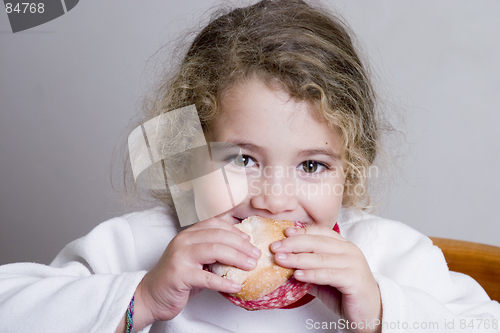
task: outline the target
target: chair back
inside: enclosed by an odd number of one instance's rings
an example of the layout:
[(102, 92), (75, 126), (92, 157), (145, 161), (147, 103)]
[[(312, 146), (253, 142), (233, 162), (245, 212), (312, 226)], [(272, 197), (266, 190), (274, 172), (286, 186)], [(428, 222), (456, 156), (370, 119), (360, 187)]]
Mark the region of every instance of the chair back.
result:
[(492, 300), (500, 301), (500, 247), (477, 243), (443, 238), (430, 237), (434, 244), (441, 249), (447, 262), (449, 269), (452, 271), (463, 273), (472, 277), (481, 285)]

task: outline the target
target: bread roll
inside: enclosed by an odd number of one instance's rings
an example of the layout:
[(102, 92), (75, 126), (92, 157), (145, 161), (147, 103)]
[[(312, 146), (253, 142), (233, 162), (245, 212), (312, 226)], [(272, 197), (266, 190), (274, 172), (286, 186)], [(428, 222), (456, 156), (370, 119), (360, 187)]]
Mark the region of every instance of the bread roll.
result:
[(234, 226), (251, 236), (249, 241), (255, 246), (261, 250), (262, 254), (257, 263), (256, 268), (251, 271), (245, 271), (238, 268), (217, 263), (213, 264), (210, 269), (213, 273), (232, 280), (242, 285), (241, 291), (230, 295), (221, 293), (227, 298), (234, 303), (247, 309), (251, 310), (283, 307), (292, 303), (304, 296), (310, 288), (311, 284), (306, 284), (298, 281), (293, 278), (294, 269), (281, 267), (274, 262), (274, 254), (269, 250), (272, 243), (286, 238), (284, 232), (287, 227), (305, 227), (305, 225), (299, 222), (293, 222), (286, 220), (276, 220), (264, 218), (256, 216), (252, 216)]

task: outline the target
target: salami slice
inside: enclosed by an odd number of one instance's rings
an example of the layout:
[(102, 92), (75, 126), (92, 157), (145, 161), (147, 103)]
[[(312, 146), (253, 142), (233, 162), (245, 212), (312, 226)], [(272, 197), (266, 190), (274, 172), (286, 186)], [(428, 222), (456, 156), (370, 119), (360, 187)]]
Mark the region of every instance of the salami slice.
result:
[(224, 297), (233, 303), (248, 310), (252, 310), (273, 309), (285, 307), (297, 301), (306, 295), (312, 286), (312, 284), (298, 281), (293, 277), (292, 277), (274, 291), (258, 299), (249, 301), (244, 301), (236, 297), (226, 293), (221, 293)]

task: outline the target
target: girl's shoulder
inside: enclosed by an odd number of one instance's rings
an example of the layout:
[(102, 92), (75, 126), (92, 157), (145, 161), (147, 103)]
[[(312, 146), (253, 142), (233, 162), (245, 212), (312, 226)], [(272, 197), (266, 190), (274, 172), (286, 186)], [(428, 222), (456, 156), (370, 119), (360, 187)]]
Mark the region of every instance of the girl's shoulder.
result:
[(363, 211), (358, 211), (346, 208), (342, 208), (339, 214), (337, 223), (338, 223), (341, 235), (346, 238), (361, 238), (367, 240), (377, 240), (377, 242), (381, 240), (390, 239), (396, 242), (395, 235), (399, 239), (405, 239), (406, 244), (409, 240), (428, 242), (432, 243), (432, 241), (426, 236), (409, 226), (401, 222), (381, 217), (367, 213)]
[[(158, 256), (168, 244), (180, 231), (180, 227), (175, 214), (174, 214), (170, 208), (163, 206), (156, 206), (156, 207), (123, 215), (120, 219), (121, 219), (127, 222), (126, 224), (134, 238), (134, 242), (136, 245), (137, 253), (143, 253), (145, 248), (155, 249), (154, 252), (155, 256)], [(148, 253), (148, 255), (153, 255), (153, 253)]]
[(144, 210), (128, 213), (118, 217), (112, 218), (101, 223), (90, 232), (88, 236), (94, 234), (101, 234), (106, 233), (114, 235), (114, 237), (129, 236), (134, 238), (135, 243), (147, 243), (154, 239), (171, 239), (179, 232), (178, 228), (178, 224), (175, 216), (168, 207), (161, 206), (158, 206)]
[(177, 228), (177, 222), (176, 224), (175, 214), (172, 213), (171, 209), (165, 206), (156, 206), (149, 209), (138, 211), (133, 212), (122, 215), (119, 219), (125, 220), (132, 228), (139, 227), (143, 228), (148, 227)]
[(400, 222), (369, 214), (365, 212), (359, 212), (348, 209), (342, 208), (338, 221), (341, 236), (353, 243), (362, 251), (373, 270), (383, 272), (394, 272), (394, 267), (398, 266), (402, 271), (411, 272), (423, 265), (431, 263), (438, 266), (447, 267), (442, 253), (438, 247), (434, 246), (430, 238), (416, 230), (405, 224)]
[[(176, 221), (168, 208), (162, 207), (154, 207), (154, 208), (127, 214), (104, 221), (92, 229), (88, 234), (69, 243), (64, 248), (53, 261), (50, 265), (61, 267), (71, 261), (85, 262), (95, 272), (99, 271), (100, 266), (108, 266), (112, 262), (120, 262), (127, 256), (127, 269), (143, 269), (149, 267), (152, 263), (150, 257), (159, 258), (165, 247), (177, 233)], [(133, 263), (138, 262), (142, 264), (137, 266)]]

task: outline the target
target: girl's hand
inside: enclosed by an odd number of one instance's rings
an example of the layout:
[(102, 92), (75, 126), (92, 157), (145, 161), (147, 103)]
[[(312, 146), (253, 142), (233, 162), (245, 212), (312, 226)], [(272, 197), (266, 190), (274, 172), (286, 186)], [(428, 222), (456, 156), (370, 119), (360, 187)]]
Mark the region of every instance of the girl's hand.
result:
[[(310, 291), (333, 311), (350, 322), (374, 324), (380, 323), (382, 311), (380, 291), (363, 254), (357, 246), (342, 237), (334, 231), (320, 226), (309, 226), (305, 228), (288, 228), (285, 232), (287, 238), (281, 241), (272, 244), (271, 249), (275, 254), (275, 262), (284, 267), (296, 268), (294, 275), (297, 280), (317, 284)], [(356, 332), (379, 332), (381, 327), (370, 325), (371, 327), (356, 328)]]
[(217, 262), (238, 267), (245, 270), (255, 269), (256, 261), (260, 256), (260, 251), (249, 242), (249, 236), (236, 228), (232, 224), (218, 218), (212, 218), (198, 223), (181, 232), (170, 242), (159, 261), (146, 275), (140, 284), (136, 292), (144, 305), (149, 311), (150, 318), (149, 322), (160, 320), (169, 320), (175, 317), (184, 307), (191, 296), (198, 291), (203, 288), (230, 293), (238, 292), (242, 287), (230, 280), (218, 276), (210, 272), (203, 270), (203, 265)]

